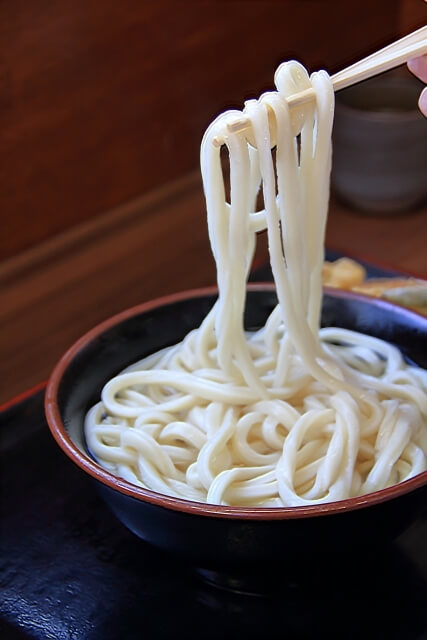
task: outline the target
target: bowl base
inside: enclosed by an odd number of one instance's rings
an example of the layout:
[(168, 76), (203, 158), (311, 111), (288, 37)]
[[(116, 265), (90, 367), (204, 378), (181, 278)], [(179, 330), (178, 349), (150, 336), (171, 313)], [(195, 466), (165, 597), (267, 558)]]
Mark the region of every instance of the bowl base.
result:
[(248, 573), (224, 572), (200, 568), (196, 568), (196, 572), (203, 581), (211, 586), (237, 594), (248, 596), (267, 597), (276, 592), (279, 586), (277, 580), (272, 577), (270, 573)]
[(281, 564), (270, 563), (268, 569), (247, 571), (244, 567), (220, 570), (197, 567), (195, 571), (199, 579), (205, 584), (220, 590), (244, 596), (268, 597), (281, 593), (308, 588), (317, 589), (329, 588), (333, 590), (339, 585), (345, 584), (351, 575), (351, 581), (353, 585), (358, 583), (363, 584), (366, 580), (366, 566), (389, 566), (391, 553), (395, 546), (395, 542), (385, 540), (381, 550), (376, 547), (362, 546), (358, 549), (353, 548), (345, 551), (325, 553), (291, 559)]

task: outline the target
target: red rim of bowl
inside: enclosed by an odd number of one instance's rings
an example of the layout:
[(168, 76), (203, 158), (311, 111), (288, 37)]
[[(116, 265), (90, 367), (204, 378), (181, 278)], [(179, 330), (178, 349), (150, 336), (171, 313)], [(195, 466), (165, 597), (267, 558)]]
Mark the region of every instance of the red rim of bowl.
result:
[[(357, 497), (315, 505), (292, 507), (247, 507), (223, 506), (197, 502), (172, 497), (138, 487), (110, 473), (80, 451), (69, 436), (62, 421), (58, 407), (57, 396), (62, 377), (73, 358), (93, 339), (114, 326), (131, 317), (158, 307), (188, 299), (215, 294), (218, 288), (212, 287), (189, 290), (151, 300), (123, 311), (96, 325), (73, 344), (60, 359), (54, 368), (48, 380), (45, 396), (45, 412), (49, 428), (58, 445), (71, 460), (91, 477), (110, 488), (126, 496), (164, 508), (202, 516), (249, 520), (271, 520), (296, 519), (348, 512), (391, 500), (410, 492), (427, 484), (427, 470), (409, 479), (381, 490)], [(338, 297), (356, 299), (393, 310), (404, 315), (424, 317), (404, 307), (376, 298), (339, 289), (324, 287), (325, 293)], [(274, 290), (274, 285), (270, 283), (257, 283), (248, 285), (248, 291)]]

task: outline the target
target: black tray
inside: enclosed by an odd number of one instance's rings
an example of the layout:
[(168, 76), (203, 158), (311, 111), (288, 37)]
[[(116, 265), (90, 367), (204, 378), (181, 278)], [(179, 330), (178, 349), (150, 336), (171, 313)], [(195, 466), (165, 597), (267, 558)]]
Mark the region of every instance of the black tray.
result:
[(34, 638), (42, 640), (91, 640), (179, 638), (283, 638), (303, 640), (309, 638), (343, 638), (425, 640), (427, 636), (427, 513), (391, 546), (382, 549), (374, 556), (366, 555), (337, 577), (333, 572), (289, 579), (284, 571), (282, 587), (272, 595), (254, 596), (219, 589), (204, 582), (194, 570), (136, 538), (114, 517), (98, 496), (94, 485), (67, 459), (54, 442), (44, 419), (43, 388), (0, 412), (0, 519), (0, 637), (7, 640)]

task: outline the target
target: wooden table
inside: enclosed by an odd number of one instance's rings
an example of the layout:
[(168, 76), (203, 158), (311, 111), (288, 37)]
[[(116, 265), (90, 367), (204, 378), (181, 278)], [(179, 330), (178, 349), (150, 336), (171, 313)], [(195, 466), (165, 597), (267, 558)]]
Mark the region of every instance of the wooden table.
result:
[(423, 277), (427, 277), (427, 205), (414, 211), (397, 215), (389, 215), (371, 216), (355, 211), (331, 197), (326, 240), (327, 246), (359, 257), (363, 257), (368, 261), (386, 266), (390, 266), (402, 271)]
[[(215, 284), (215, 269), (208, 242), (204, 201), (199, 172), (195, 172), (152, 193), (58, 236), (53, 239), (0, 265), (0, 402), (5, 402), (47, 378), (56, 361), (73, 342), (91, 327), (115, 313), (148, 299), (176, 291)], [(370, 217), (353, 211), (331, 198), (326, 246), (348, 255), (358, 256), (374, 263), (421, 275), (427, 275), (427, 207), (411, 213), (397, 216)], [(265, 234), (261, 237), (256, 257), (257, 265), (268, 259)]]

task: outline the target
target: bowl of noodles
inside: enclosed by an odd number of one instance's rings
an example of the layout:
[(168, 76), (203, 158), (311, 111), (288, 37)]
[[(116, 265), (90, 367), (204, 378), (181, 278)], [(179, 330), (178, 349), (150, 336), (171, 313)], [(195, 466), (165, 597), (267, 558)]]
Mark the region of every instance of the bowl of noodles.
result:
[[(302, 407), (293, 399), (298, 416), (288, 415), (290, 399), (279, 399), (275, 409), (269, 399), (237, 398), (235, 428), (246, 434), (239, 446), (232, 438), (225, 442), (240, 462), (221, 459), (219, 431), (225, 426), (230, 400), (217, 397), (218, 378), (209, 391), (207, 374), (201, 370), (201, 380), (207, 384), (199, 392), (205, 399), (199, 408), (188, 405), (188, 389), (181, 390), (177, 417), (171, 403), (178, 398), (166, 388), (167, 409), (158, 410), (148, 403), (145, 426), (127, 427), (135, 418), (108, 418), (105, 406), (99, 407), (104, 388), (124, 370), (126, 375), (147, 370), (134, 364), (143, 360), (153, 368), (152, 354), (165, 352), (200, 327), (217, 302), (217, 289), (187, 292), (140, 305), (107, 320), (77, 341), (58, 363), (49, 380), (46, 395), (46, 414), (51, 432), (62, 450), (86, 474), (94, 480), (103, 498), (123, 524), (147, 542), (183, 558), (212, 575), (278, 566), (315, 558), (332, 559), (360, 549), (383, 547), (416, 521), (424, 509), (427, 492), (427, 471), (411, 473), (411, 443), (398, 441), (409, 402), (401, 403), (400, 425), (396, 400), (390, 434), (371, 433), (366, 422), (366, 435), (360, 438), (353, 472), (360, 477), (347, 498), (332, 496), (333, 482), (316, 497), (309, 497), (329, 455), (341, 457), (343, 469), (348, 458), (348, 437), (334, 443), (329, 418), (313, 393), (307, 413), (324, 417), (324, 422), (316, 427), (313, 421), (299, 444), (293, 478), (286, 486), (282, 498), (297, 497), (287, 506), (281, 506), (277, 480), (272, 480), (271, 466), (279, 467), (274, 473), (280, 474), (280, 457), (273, 452), (282, 451), (287, 429), (296, 418), (304, 428)], [(357, 369), (374, 386), (390, 365), (388, 376), (409, 393), (407, 376), (427, 365), (427, 318), (396, 305), (338, 289), (325, 289), (321, 322), (325, 344), (349, 350), (351, 336), (362, 332), (375, 342), (375, 355), (361, 352)], [(244, 329), (256, 335), (277, 307), (276, 291), (272, 284), (254, 284), (248, 286)], [(196, 481), (189, 468), (203, 458), (211, 474), (228, 465), (238, 477), (226, 479), (227, 471), (222, 470), (222, 493), (216, 504), (206, 501), (208, 490), (199, 488), (213, 480)], [(376, 463), (382, 478), (383, 488), (362, 493), (361, 479), (366, 480)], [(368, 448), (379, 450), (381, 436), (393, 450), (395, 472), (384, 473), (384, 468), (393, 463), (375, 451), (371, 461)], [(122, 386), (121, 395), (124, 406), (134, 406), (143, 387), (132, 380), (128, 400)], [(152, 446), (162, 447), (180, 473), (167, 468), (164, 460), (153, 457)], [(191, 414), (187, 420), (201, 433), (183, 434), (183, 413)], [(337, 405), (334, 425), (350, 408)], [(211, 426), (216, 441), (209, 446), (206, 435)], [(316, 454), (309, 450), (318, 447), (321, 431), (326, 441)], [(263, 427), (269, 444), (260, 445), (260, 431)], [(132, 428), (143, 442), (128, 440)], [(192, 482), (186, 491), (181, 486), (186, 474)], [(342, 330), (340, 341), (336, 332), (327, 334), (331, 326)], [(394, 400), (385, 401), (384, 417)], [(120, 431), (126, 445), (119, 451)], [(337, 472), (335, 484), (343, 484), (342, 476)], [(165, 434), (154, 441), (155, 431)], [(345, 346), (337, 346), (345, 335)], [(395, 458), (400, 447), (400, 464)], [(155, 489), (146, 488), (151, 481)], [(206, 400), (214, 392), (214, 400)]]
[[(212, 576), (301, 564), (383, 544), (403, 532), (423, 510), (427, 491), (427, 318), (400, 306), (353, 292), (322, 288), (324, 241), (328, 204), (334, 88), (326, 71), (309, 75), (300, 64), (293, 62), (281, 65), (275, 75), (277, 90), (247, 102), (243, 112), (225, 111), (209, 126), (201, 143), (201, 166), (210, 242), (217, 269), (217, 289), (185, 292), (138, 306), (108, 320), (81, 338), (59, 361), (48, 382), (45, 407), (48, 424), (59, 446), (97, 485), (110, 508), (128, 528), (149, 543), (180, 556)], [(247, 285), (258, 232), (266, 230), (274, 284)], [(307, 91), (316, 101), (292, 113), (286, 98)], [(229, 190), (225, 185), (220, 153), (225, 144), (229, 154)]]

